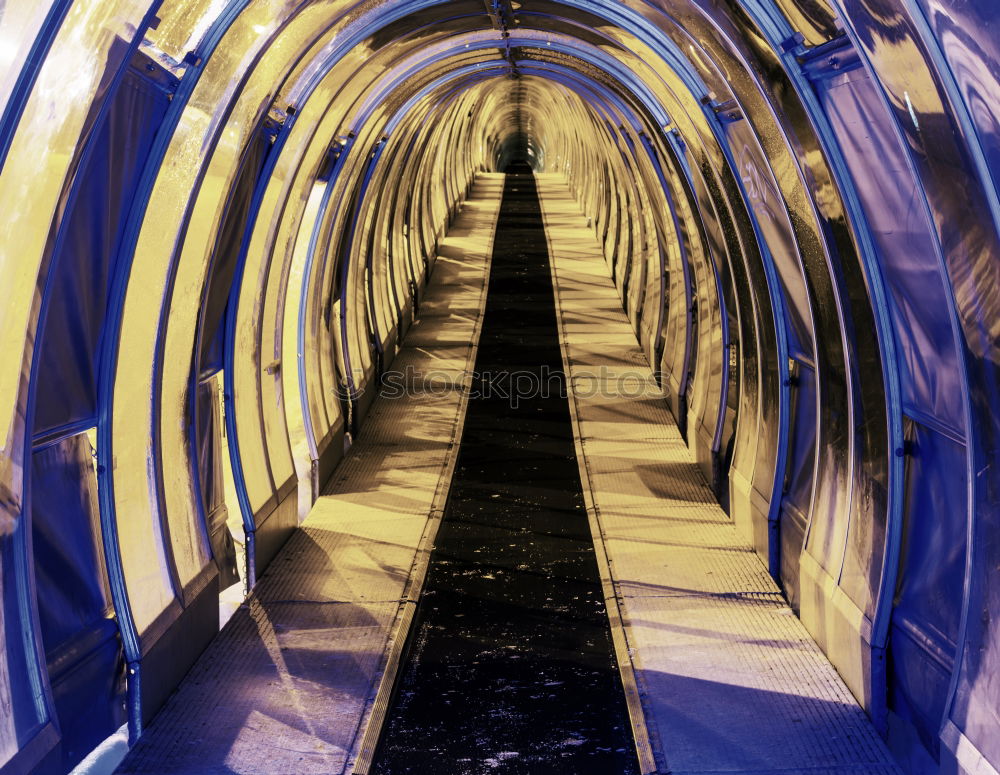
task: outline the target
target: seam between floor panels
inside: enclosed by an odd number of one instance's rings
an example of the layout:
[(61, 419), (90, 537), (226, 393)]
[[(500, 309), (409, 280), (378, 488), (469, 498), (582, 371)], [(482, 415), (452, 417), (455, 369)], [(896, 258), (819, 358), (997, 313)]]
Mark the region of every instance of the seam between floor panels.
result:
[(429, 567), (434, 542), (440, 527), (458, 457), (458, 453), (466, 419), (472, 384), (472, 372), (475, 367), (486, 306), (499, 211), (503, 196), (502, 186), (496, 206), (485, 254), (486, 258), (480, 295), (478, 315), (473, 332), (448, 453), (442, 468), (432, 501), (430, 512), (413, 561), (397, 615), (388, 638), (384, 665), (374, 694), (370, 696), (358, 727), (365, 732), (357, 736), (343, 771), (356, 775), (368, 775), (391, 701), (406, 645)]
[(634, 663), (634, 651), (630, 644), (610, 560), (606, 548), (606, 538), (593, 496), (590, 471), (584, 448), (568, 352), (568, 343), (558, 282), (555, 254), (550, 234), (549, 220), (540, 186), (539, 192), (556, 314), (561, 357), (567, 388), (569, 413), (573, 430), (574, 444), (586, 509), (617, 663), (623, 687), (638, 759), (642, 775), (657, 775), (668, 771), (658, 735), (647, 721), (642, 691)]

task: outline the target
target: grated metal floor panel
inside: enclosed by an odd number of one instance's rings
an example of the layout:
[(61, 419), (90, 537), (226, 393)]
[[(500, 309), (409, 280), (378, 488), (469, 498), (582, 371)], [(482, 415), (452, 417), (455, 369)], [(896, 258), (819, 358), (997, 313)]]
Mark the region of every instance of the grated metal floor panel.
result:
[[(405, 638), (406, 612), (412, 608), (451, 474), (467, 393), (456, 389), (432, 396), (418, 394), (377, 401), (360, 436), (309, 515), (266, 571), (252, 595), (216, 638), (117, 770), (121, 773), (332, 775), (351, 771), (393, 646)], [(453, 315), (466, 322), (460, 346), (447, 326), (414, 324), (420, 335), (403, 345), (396, 361), (425, 370), (444, 369), (450, 376), (473, 367), (488, 264), (504, 179), (503, 175), (482, 175), (445, 241), (426, 296), (434, 316)]]
[(636, 341), (598, 243), (561, 176), (541, 175), (538, 182), (552, 260), (564, 360), (573, 385), (571, 398), (582, 478), (592, 517), (601, 534), (648, 729), (659, 771), (682, 775), (697, 773), (783, 773), (885, 775), (898, 772), (888, 751), (848, 689), (789, 608), (754, 553), (742, 543), (690, 457), (644, 359), (635, 357)]

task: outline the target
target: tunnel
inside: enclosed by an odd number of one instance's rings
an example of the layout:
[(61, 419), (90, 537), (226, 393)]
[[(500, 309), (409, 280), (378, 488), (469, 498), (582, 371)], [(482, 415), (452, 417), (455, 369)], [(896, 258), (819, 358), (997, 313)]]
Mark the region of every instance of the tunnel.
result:
[(993, 0), (9, 0), (0, 6), (0, 773), (573, 773), (887, 773), (997, 775), (1000, 762), (1000, 11)]

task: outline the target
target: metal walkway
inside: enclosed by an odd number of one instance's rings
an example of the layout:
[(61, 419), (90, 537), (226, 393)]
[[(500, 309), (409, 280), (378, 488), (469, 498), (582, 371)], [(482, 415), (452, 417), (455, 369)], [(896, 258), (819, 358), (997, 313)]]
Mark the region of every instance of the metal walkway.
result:
[(553, 267), (565, 368), (574, 390), (570, 400), (582, 476), (593, 526), (601, 537), (659, 769), (679, 775), (691, 773), (784, 773), (882, 775), (898, 771), (865, 713), (790, 609), (754, 552), (742, 543), (693, 461), (663, 400), (656, 395), (651, 368), (638, 346), (597, 241), (561, 176), (540, 175), (538, 184)]
[[(246, 604), (229, 621), (118, 769), (119, 773), (326, 775), (348, 772), (364, 745), (373, 744), (362, 735), (370, 716), (385, 711), (374, 702), (392, 648), (403, 642), (427, 558), (429, 543), (444, 504), (466, 400), (465, 391), (453, 390), (433, 395), (412, 391), (397, 400), (376, 402), (361, 434), (310, 514), (269, 567)], [(394, 367), (416, 379), (427, 373), (460, 375), (472, 371), (484, 299), (485, 284), (504, 175), (482, 175), (441, 247), (417, 322), (410, 329)]]
[[(644, 772), (836, 775), (885, 775), (898, 772), (865, 714), (785, 602), (753, 552), (742, 544), (691, 460), (662, 399), (648, 391), (636, 396), (635, 379), (652, 381), (595, 237), (561, 178), (544, 174), (537, 178), (552, 266), (564, 366), (572, 384), (570, 406), (581, 477), (618, 654)], [(429, 395), (416, 391), (404, 400), (376, 402), (364, 430), (309, 517), (265, 574), (249, 601), (229, 622), (118, 770), (122, 773), (273, 773), (282, 775), (351, 773), (359, 756), (367, 772), (446, 497), (464, 419), (467, 389)], [(462, 377), (473, 370), (503, 175), (482, 176), (443, 246), (418, 322), (411, 329), (393, 368)], [(497, 761), (488, 772), (535, 774), (513, 759)], [(455, 771), (443, 760), (434, 773)]]
[(509, 168), (497, 227), (482, 331), (458, 458), (394, 699), (371, 771), (372, 775), (405, 775), (446, 771), (451, 775), (473, 775), (493, 771), (558, 775), (638, 775), (636, 754), (582, 491), (564, 377), (549, 259), (534, 177), (526, 164)]

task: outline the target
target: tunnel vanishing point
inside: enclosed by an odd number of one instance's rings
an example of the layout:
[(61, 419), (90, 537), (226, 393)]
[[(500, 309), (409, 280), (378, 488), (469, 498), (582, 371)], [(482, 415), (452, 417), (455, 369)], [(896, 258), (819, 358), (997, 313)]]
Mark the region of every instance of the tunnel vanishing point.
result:
[(983, 0), (7, 0), (0, 20), (0, 772), (247, 773), (932, 773), (996, 775), (1000, 767), (1000, 5)]

